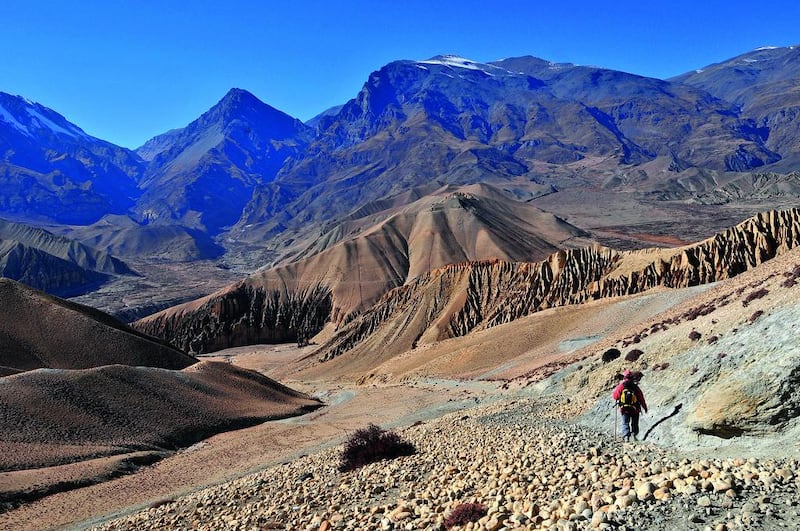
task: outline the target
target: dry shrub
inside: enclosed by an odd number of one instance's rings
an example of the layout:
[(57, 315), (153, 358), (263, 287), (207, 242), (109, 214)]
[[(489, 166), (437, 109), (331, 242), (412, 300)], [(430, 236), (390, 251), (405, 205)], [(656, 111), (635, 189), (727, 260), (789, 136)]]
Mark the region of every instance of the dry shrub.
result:
[(470, 523), (476, 522), (487, 514), (487, 508), (479, 503), (464, 503), (455, 507), (445, 519), (443, 524), (445, 529), (449, 529), (456, 526), (464, 526)]
[(718, 336), (714, 335), (715, 336), (711, 336), (707, 339), (707, 343), (710, 344), (716, 343), (718, 340), (719, 339)]
[(719, 352), (721, 353), (718, 353), (717, 358), (720, 359), (720, 360), (725, 358), (726, 356), (727, 358), (727, 353), (723, 352)]
[(345, 447), (340, 457), (339, 471), (344, 472), (351, 471), (370, 463), (402, 456), (412, 455), (416, 453), (416, 449), (413, 444), (403, 440), (396, 433), (384, 430), (374, 424), (370, 424), (365, 428), (356, 430), (345, 443)]
[(690, 340), (695, 341), (699, 340), (702, 336), (698, 331), (694, 330), (692, 330), (689, 334), (688, 336)]
[(621, 350), (614, 348), (610, 348), (602, 354), (602, 359), (603, 363), (608, 363), (620, 357), (621, 355)]
[(762, 310), (758, 310), (752, 314), (748, 319), (748, 322), (751, 324), (755, 322), (764, 312)]
[(742, 303), (745, 308), (748, 304), (754, 300), (759, 299), (767, 295), (769, 292), (766, 288), (761, 288), (750, 293), (746, 296)]
[(665, 370), (669, 368), (670, 364), (665, 362), (659, 365), (655, 365), (653, 368), (653, 371), (661, 371)]
[(636, 361), (644, 354), (642, 350), (637, 349), (633, 349), (627, 353), (624, 359), (629, 362), (634, 362)]

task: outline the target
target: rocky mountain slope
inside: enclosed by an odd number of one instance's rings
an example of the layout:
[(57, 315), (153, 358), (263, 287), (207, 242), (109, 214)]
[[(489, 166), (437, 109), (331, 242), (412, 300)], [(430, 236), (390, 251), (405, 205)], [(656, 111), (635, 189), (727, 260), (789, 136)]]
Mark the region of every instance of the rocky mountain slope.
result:
[(311, 130), (299, 121), (265, 104), (243, 89), (232, 89), (222, 100), (196, 120), (179, 131), (172, 131), (149, 142), (139, 150), (150, 160), (139, 184), (144, 192), (135, 209), (138, 216), (150, 223), (180, 224), (192, 228), (201, 228), (211, 234), (216, 234), (222, 227), (234, 223), (239, 217), (255, 186), (271, 181), (287, 159), (297, 155), (312, 137)]
[(766, 149), (762, 135), (751, 122), (740, 117), (735, 106), (691, 86), (595, 68), (551, 64), (533, 57), (483, 64), (447, 55), (426, 61), (396, 61), (373, 73), (359, 94), (335, 115), (324, 116), (317, 122), (317, 137), (307, 150), (309, 155), (289, 162), (270, 185), (258, 188), (233, 233), (237, 239), (275, 237), (284, 232), (296, 235), (308, 221), (322, 222), (340, 217), (362, 204), (414, 188), (424, 193), (443, 184), (490, 182), (519, 197), (529, 198), (559, 190), (596, 187), (689, 195), (702, 183), (691, 168), (703, 168), (706, 172), (704, 187), (713, 187), (714, 174), (730, 171), (746, 171), (781, 160), (781, 154)]
[[(328, 292), (316, 291), (301, 304), (302, 290), (281, 292), (272, 287), (274, 300), (293, 292), (294, 308), (304, 308), (305, 313), (292, 316), (288, 306), (266, 308), (260, 301), (270, 299), (252, 287), (253, 280), (187, 305), (162, 312), (136, 323), (137, 328), (185, 348), (202, 349), (244, 344), (258, 337), (269, 340), (276, 316), (281, 316), (284, 326), (314, 315), (304, 338), (321, 329), (324, 322), (330, 319), (337, 327), (335, 335), (321, 346), (313, 357), (325, 362), (348, 351), (353, 359), (370, 352), (380, 351), (383, 360), (420, 346), (511, 321), (542, 309), (643, 292), (658, 286), (677, 288), (713, 282), (734, 276), (796, 246), (800, 237), (800, 211), (765, 212), (705, 241), (685, 247), (623, 252), (597, 246), (556, 252), (542, 262), (478, 261), (443, 266), (405, 281), (359, 312), (345, 313), (337, 312)], [(272, 286), (290, 286), (286, 279), (275, 278)]]
[(12, 279), (56, 295), (72, 295), (89, 290), (106, 281), (113, 275), (135, 275), (136, 273), (122, 261), (103, 251), (99, 251), (76, 241), (28, 225), (0, 220), (0, 276)]
[(481, 262), (443, 267), (388, 293), (374, 306), (339, 328), (334, 337), (320, 347), (315, 354), (322, 362), (348, 352), (352, 360), (378, 350), (384, 360), (420, 346), (509, 322), (542, 309), (643, 292), (658, 286), (678, 288), (720, 281), (752, 268), (800, 244), (800, 210), (766, 213), (746, 221), (708, 240), (680, 248), (620, 252), (598, 247), (559, 252), (540, 263)]
[(123, 213), (132, 207), (137, 196), (137, 178), (143, 169), (142, 160), (131, 151), (90, 136), (53, 110), (19, 96), (14, 96), (0, 92), (0, 185), (4, 191), (0, 199), (0, 212), (3, 216), (24, 221), (52, 221), (64, 224), (76, 223), (81, 224), (90, 223), (109, 213)]
[(543, 257), (559, 248), (583, 244), (585, 233), (563, 221), (526, 204), (506, 200), (498, 191), (486, 185), (457, 190), (445, 188), (406, 206), (387, 204), (364, 211), (320, 238), (310, 247), (300, 252), (292, 263), (258, 273), (241, 282), (202, 299), (166, 310), (137, 322), (134, 326), (147, 333), (167, 338), (188, 351), (199, 352), (256, 342), (305, 341), (315, 334), (329, 321), (338, 324), (369, 307), (388, 291), (445, 264), (484, 259), (529, 260)]
[[(562, 371), (539, 385), (546, 392), (566, 393), (575, 399), (564, 410), (581, 414), (580, 421), (591, 426), (611, 425), (614, 413), (608, 392), (623, 369), (644, 371), (642, 384), (650, 411), (642, 420), (646, 429), (641, 436), (662, 445), (698, 448), (732, 447), (783, 455), (793, 454), (798, 431), (798, 375), (800, 371), (795, 353), (798, 347), (794, 324), (800, 311), (796, 290), (800, 276), (800, 253), (794, 249), (732, 280), (724, 281), (693, 300), (631, 327), (626, 333), (610, 337), (576, 354), (575, 358), (590, 357)], [(618, 358), (603, 362), (601, 354), (612, 347), (620, 353)]]
[(741, 114), (753, 120), (756, 126), (765, 136), (767, 148), (783, 153), (787, 160), (779, 167), (796, 169), (800, 145), (796, 134), (798, 113), (800, 113), (800, 90), (796, 81), (800, 75), (800, 46), (766, 47), (751, 51), (731, 59), (678, 76), (673, 80), (702, 89), (715, 96), (735, 104), (741, 108)]

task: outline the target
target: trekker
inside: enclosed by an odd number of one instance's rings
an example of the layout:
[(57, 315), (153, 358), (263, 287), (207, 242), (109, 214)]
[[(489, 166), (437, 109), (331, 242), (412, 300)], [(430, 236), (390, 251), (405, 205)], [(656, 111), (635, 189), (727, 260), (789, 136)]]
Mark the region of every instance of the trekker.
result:
[(613, 398), (619, 407), (622, 419), (622, 436), (624, 441), (629, 441), (632, 435), (634, 441), (638, 440), (639, 426), (639, 417), (642, 410), (646, 412), (648, 410), (643, 393), (639, 387), (638, 383), (642, 375), (639, 371), (635, 373), (629, 370), (625, 370), (623, 374), (623, 379), (613, 392)]

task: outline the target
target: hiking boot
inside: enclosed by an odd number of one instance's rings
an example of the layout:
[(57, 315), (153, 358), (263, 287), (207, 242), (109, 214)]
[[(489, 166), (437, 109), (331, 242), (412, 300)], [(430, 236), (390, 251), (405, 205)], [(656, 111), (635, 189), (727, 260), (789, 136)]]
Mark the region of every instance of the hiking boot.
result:
[(637, 435), (633, 435), (633, 441), (638, 441), (638, 437)]
[(626, 435), (622, 437), (623, 442), (627, 442), (626, 443), (630, 441), (630, 436), (628, 435)]

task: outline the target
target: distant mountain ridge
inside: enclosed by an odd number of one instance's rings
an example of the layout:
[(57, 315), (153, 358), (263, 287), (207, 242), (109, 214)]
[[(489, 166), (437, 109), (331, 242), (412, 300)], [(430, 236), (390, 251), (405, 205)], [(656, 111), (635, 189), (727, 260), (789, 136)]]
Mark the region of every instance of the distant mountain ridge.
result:
[(4, 190), (0, 197), (0, 215), (22, 221), (36, 221), (49, 220), (66, 224), (72, 223), (83, 224), (91, 223), (109, 213), (124, 213), (134, 205), (137, 196), (136, 179), (143, 169), (143, 162), (133, 152), (88, 135), (54, 111), (24, 98), (0, 92), (0, 186)]
[[(747, 203), (749, 175), (774, 173), (781, 184), (800, 167), (800, 130), (798, 122), (800, 71), (797, 47), (754, 50), (742, 56), (666, 81), (601, 68), (551, 62), (528, 56), (483, 63), (456, 56), (391, 62), (371, 74), (355, 98), (321, 114), (305, 124), (265, 104), (244, 89), (232, 89), (215, 106), (187, 126), (158, 135), (133, 152), (90, 137), (55, 112), (16, 96), (0, 96), (0, 183), (8, 193), (0, 197), (0, 214), (17, 221), (49, 222), (87, 243), (100, 242), (150, 260), (224, 259), (243, 270), (287, 264), (311, 248), (310, 243), (346, 224), (353, 214), (383, 203), (418, 199), (445, 187), (490, 184), (509, 198), (544, 205), (563, 219), (571, 215), (579, 227), (586, 219), (560, 201), (543, 199), (557, 194), (615, 199), (611, 209), (640, 204), (643, 213), (656, 204), (666, 212), (678, 203), (713, 205), (721, 201)], [(796, 182), (759, 188), (759, 201), (798, 197)], [(646, 214), (625, 221), (623, 231), (653, 222)], [(98, 235), (118, 223), (113, 238)], [(744, 206), (743, 215), (764, 209)]]
[(96, 250), (74, 240), (52, 234), (45, 230), (18, 223), (12, 223), (0, 219), (0, 276), (19, 281), (52, 294), (62, 295), (79, 293), (95, 286), (109, 279), (111, 275), (132, 275), (136, 274), (127, 264), (103, 251)]

